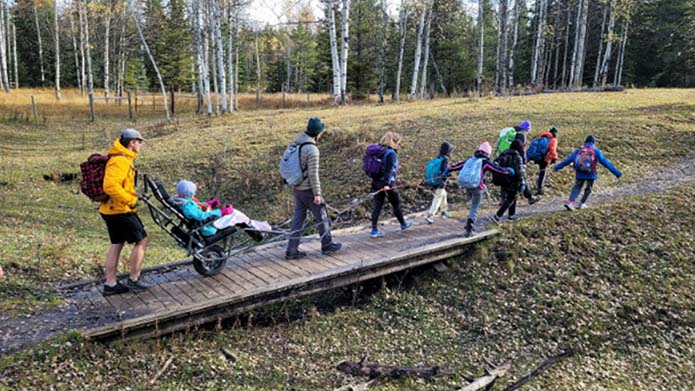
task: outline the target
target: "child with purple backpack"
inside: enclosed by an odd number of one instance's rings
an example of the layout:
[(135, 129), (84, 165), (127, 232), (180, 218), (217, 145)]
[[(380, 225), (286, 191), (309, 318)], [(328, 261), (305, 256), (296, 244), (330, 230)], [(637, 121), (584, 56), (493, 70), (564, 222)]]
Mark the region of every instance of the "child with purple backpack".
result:
[(558, 171), (571, 163), (572, 163), (576, 173), (575, 179), (575, 184), (572, 189), (569, 198), (564, 205), (566, 209), (571, 211), (575, 209), (575, 201), (581, 191), (582, 187), (585, 187), (584, 193), (581, 199), (579, 208), (583, 209), (587, 207), (586, 203), (593, 189), (594, 182), (598, 177), (597, 162), (605, 167), (619, 179), (623, 174), (604, 156), (602, 151), (595, 146), (596, 139), (593, 135), (589, 135), (586, 139), (584, 145), (576, 150), (562, 162), (554, 166), (554, 171)]

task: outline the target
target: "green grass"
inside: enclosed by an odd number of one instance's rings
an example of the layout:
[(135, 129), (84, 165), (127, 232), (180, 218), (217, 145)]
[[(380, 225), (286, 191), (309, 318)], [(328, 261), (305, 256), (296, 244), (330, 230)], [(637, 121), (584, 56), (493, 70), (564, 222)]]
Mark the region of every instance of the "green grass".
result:
[[(527, 219), (513, 225), (502, 225), (502, 235), (476, 247), (473, 252), (450, 262), (450, 272), (440, 274), (426, 268), (411, 278), (370, 295), (361, 295), (356, 305), (348, 305), (350, 292), (342, 291), (267, 309), (256, 314), (263, 324), (249, 327), (245, 317), (220, 329), (178, 335), (173, 338), (106, 347), (70, 336), (0, 360), (0, 389), (70, 389), (87, 388), (104, 389), (130, 383), (133, 389), (327, 390), (349, 383), (351, 379), (333, 369), (338, 362), (368, 356), (368, 361), (402, 365), (435, 365), (464, 374), (480, 375), (486, 362), (513, 361), (513, 373), (498, 384), (497, 389), (524, 375), (548, 357), (570, 346), (578, 352), (526, 386), (530, 390), (686, 390), (695, 386), (692, 367), (695, 356), (695, 309), (692, 293), (695, 289), (694, 240), (695, 216), (681, 212), (692, 202), (682, 194), (695, 194), (695, 183), (665, 193), (617, 201), (574, 213), (557, 213)], [(378, 390), (452, 390), (465, 383), (460, 377), (425, 382), (413, 380), (387, 381)], [(172, 354), (174, 363), (154, 386), (147, 382)], [(223, 346), (236, 354), (236, 363), (228, 363), (218, 352)]]

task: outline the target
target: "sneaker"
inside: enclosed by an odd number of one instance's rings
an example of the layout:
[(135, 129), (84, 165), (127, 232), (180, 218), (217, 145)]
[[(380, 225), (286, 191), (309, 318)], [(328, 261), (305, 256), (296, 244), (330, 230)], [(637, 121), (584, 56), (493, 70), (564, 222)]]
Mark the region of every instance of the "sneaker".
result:
[(451, 216), (449, 212), (448, 211), (445, 211), (441, 212), (441, 217), (444, 218), (450, 218)]
[(580, 203), (579, 209), (584, 209), (588, 208), (588, 205), (586, 203), (582, 203), (581, 205)]
[(468, 238), (469, 237), (473, 236), (473, 230), (468, 228), (467, 227), (464, 231), (464, 237)]
[(568, 201), (565, 202), (564, 206), (567, 210), (571, 211), (575, 210), (575, 208), (573, 204), (573, 202), (568, 200)]
[(384, 232), (378, 229), (371, 229), (370, 233), (370, 237), (375, 238), (383, 237), (384, 236)]
[(342, 248), (342, 244), (341, 243), (333, 242), (327, 246), (322, 248), (321, 253), (324, 255), (326, 255), (334, 253), (338, 251)]
[(413, 222), (409, 220), (408, 220), (403, 224), (401, 224), (401, 230), (405, 230), (409, 228), (413, 225)]
[(536, 203), (541, 199), (537, 197), (538, 198), (529, 198), (528, 203), (529, 201), (529, 205), (532, 205)]
[(132, 291), (136, 293), (141, 292), (148, 289), (152, 287), (152, 285), (144, 282), (141, 277), (137, 280), (133, 280), (129, 277), (125, 282), (124, 285), (130, 289)]
[(286, 252), (285, 259), (288, 260), (293, 260), (300, 259), (304, 258), (307, 254), (304, 252), (300, 251), (296, 250), (298, 251)]
[(512, 216), (508, 216), (508, 220), (511, 221), (517, 221), (521, 218), (519, 216), (515, 215), (510, 215)]
[(425, 218), (425, 221), (429, 224), (433, 224), (434, 220), (434, 217), (433, 216), (429, 216)]
[(119, 282), (117, 282), (115, 286), (111, 286), (104, 284), (103, 289), (103, 296), (107, 296), (120, 294), (129, 292), (130, 290), (127, 286)]
[(493, 216), (492, 214), (491, 221), (497, 224), (501, 223), (500, 222), (500, 217), (498, 217), (495, 213)]

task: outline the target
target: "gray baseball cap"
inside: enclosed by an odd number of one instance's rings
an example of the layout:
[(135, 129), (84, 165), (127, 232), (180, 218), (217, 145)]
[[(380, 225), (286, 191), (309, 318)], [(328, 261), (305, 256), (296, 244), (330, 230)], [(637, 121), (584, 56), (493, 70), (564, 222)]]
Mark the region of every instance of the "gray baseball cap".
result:
[(134, 129), (131, 128), (127, 128), (122, 131), (121, 138), (126, 139), (131, 139), (144, 140), (144, 139), (141, 134), (141, 133)]

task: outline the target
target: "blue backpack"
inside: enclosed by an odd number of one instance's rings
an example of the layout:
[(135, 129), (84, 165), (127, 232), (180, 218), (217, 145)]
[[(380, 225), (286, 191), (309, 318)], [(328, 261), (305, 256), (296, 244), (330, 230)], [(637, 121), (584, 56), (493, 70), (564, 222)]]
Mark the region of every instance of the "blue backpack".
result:
[(467, 160), (464, 165), (460, 172), (458, 179), (459, 187), (466, 189), (476, 189), (480, 187), (480, 183), (482, 178), (482, 174), (483, 158), (476, 158), (474, 157)]
[(440, 171), (441, 165), (443, 158), (442, 156), (437, 156), (437, 157), (429, 161), (426, 167), (425, 178), (425, 184), (428, 186), (440, 186), (443, 182), (444, 176), (444, 172)]
[(527, 159), (532, 161), (539, 162), (543, 161), (548, 150), (550, 139), (546, 137), (540, 137), (533, 140), (526, 152)]
[(366, 147), (365, 155), (363, 159), (363, 170), (370, 178), (378, 180), (384, 173), (384, 162), (387, 151), (387, 147), (377, 144), (373, 144)]
[(307, 144), (312, 144), (307, 142), (298, 145), (294, 143), (289, 144), (284, 153), (280, 161), (279, 167), (281, 176), (286, 183), (291, 186), (298, 186), (304, 179), (304, 172), (301, 167), (301, 147)]

